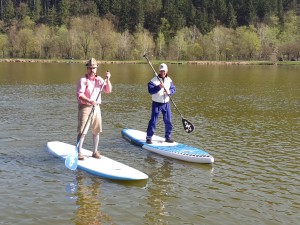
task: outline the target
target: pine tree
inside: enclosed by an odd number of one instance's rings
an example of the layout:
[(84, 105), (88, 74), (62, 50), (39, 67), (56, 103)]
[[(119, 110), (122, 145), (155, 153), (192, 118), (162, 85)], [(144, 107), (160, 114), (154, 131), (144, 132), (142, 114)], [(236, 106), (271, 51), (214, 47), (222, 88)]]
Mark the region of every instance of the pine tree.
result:
[(27, 4), (28, 4), (28, 7), (30, 11), (30, 15), (31, 17), (34, 22), (38, 22), (40, 19), (41, 18), (42, 6), (41, 0), (29, 0)]
[(61, 2), (59, 4), (59, 11), (58, 15), (59, 17), (58, 19), (60, 23), (60, 25), (67, 24), (68, 24), (71, 16), (70, 15), (70, 7), (71, 5), (70, 0), (61, 0)]
[(14, 17), (14, 12), (15, 14), (13, 2), (12, 0), (7, 0), (6, 3), (7, 4), (4, 4), (3, 16), (2, 16), (5, 23), (10, 24), (11, 22)]
[(226, 23), (229, 28), (236, 28), (237, 26), (236, 12), (235, 11), (231, 2), (230, 2), (228, 6), (227, 12)]

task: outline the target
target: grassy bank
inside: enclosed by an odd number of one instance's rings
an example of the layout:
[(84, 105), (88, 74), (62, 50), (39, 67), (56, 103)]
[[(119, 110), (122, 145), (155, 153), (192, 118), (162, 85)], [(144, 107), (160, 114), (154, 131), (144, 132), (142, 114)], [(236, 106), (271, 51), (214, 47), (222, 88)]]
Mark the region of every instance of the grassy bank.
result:
[[(204, 65), (300, 65), (300, 61), (279, 61), (275, 62), (269, 61), (181, 61), (159, 60), (153, 60), (152, 63), (155, 64), (161, 63), (162, 61), (166, 63), (173, 64), (183, 64)], [(85, 64), (87, 60), (64, 59), (18, 59), (15, 58), (11, 59), (0, 59), (0, 62), (4, 63), (15, 62), (24, 62), (37, 63), (35, 62), (42, 63), (80, 63)], [(107, 61), (98, 61), (99, 64), (146, 64), (148, 63), (144, 60), (124, 61), (114, 61), (111, 60)]]

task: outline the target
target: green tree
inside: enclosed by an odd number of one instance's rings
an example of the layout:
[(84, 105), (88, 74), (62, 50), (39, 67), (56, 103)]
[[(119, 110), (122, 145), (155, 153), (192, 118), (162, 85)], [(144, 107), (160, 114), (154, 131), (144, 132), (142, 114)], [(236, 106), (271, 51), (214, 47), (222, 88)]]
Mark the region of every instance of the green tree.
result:
[(71, 0), (70, 3), (70, 13), (71, 17), (74, 17), (75, 18), (80, 16), (81, 12), (81, 1), (79, 0)]
[(3, 11), (3, 15), (2, 17), (5, 22), (5, 23), (10, 24), (11, 24), (11, 23), (14, 18), (15, 11), (14, 8), (13, 1), (11, 0), (7, 0), (5, 4), (3, 6), (4, 10)]
[(296, 15), (295, 11), (291, 10), (287, 12), (284, 19), (284, 26), (280, 28), (282, 28), (278, 38), (282, 43), (286, 42), (293, 41), (298, 37), (299, 37), (300, 32), (300, 28), (298, 26), (299, 21), (300, 17)]
[(249, 12), (248, 5), (248, 1), (233, 1), (233, 3), (232, 3), (236, 12), (237, 18), (237, 22), (238, 26), (244, 26), (248, 25), (248, 18)]
[(139, 0), (131, 0), (131, 6), (129, 11), (130, 15), (130, 20), (129, 22), (130, 26), (130, 30), (132, 30), (134, 32), (140, 30), (138, 29), (143, 29), (144, 23), (144, 15), (143, 2)]
[(128, 30), (126, 30), (126, 31), (118, 35), (117, 48), (117, 50), (116, 55), (117, 59), (123, 60), (130, 59), (130, 54), (133, 44), (133, 39), (134, 39), (132, 35), (130, 34)]
[(60, 58), (71, 57), (73, 56), (73, 51), (75, 39), (74, 34), (73, 36), (74, 31), (73, 30), (69, 30), (65, 27), (67, 26), (61, 26), (58, 30), (56, 34), (56, 45), (58, 49)]
[(196, 42), (191, 46), (190, 53), (190, 60), (201, 60), (203, 57), (203, 46), (202, 46), (197, 42)]
[(228, 6), (227, 10), (226, 25), (230, 28), (236, 28), (237, 26), (237, 22), (236, 13), (233, 6), (231, 2), (230, 2)]
[(255, 30), (252, 26), (248, 27), (243, 26), (236, 29), (236, 37), (237, 43), (235, 43), (235, 46), (239, 46), (238, 53), (243, 59), (251, 59), (260, 53), (261, 43), (259, 38)]
[(19, 44), (18, 31), (16, 22), (13, 22), (9, 27), (9, 28), (7, 32), (8, 37), (8, 41), (9, 57), (14, 58), (12, 57), (17, 57), (19, 53), (19, 49), (18, 48)]
[(276, 51), (277, 53), (278, 48), (278, 41), (277, 37), (279, 33), (279, 29), (275, 27), (271, 27), (263, 23), (259, 23), (257, 26), (257, 33), (260, 40), (261, 46), (261, 50), (259, 58), (262, 59), (268, 60), (272, 54), (273, 56)]
[(217, 21), (218, 19), (221, 23), (225, 23), (226, 20), (227, 10), (228, 12), (225, 0), (215, 0), (214, 3), (214, 7), (216, 15)]
[(144, 14), (145, 19), (144, 22), (144, 28), (148, 30), (152, 33), (157, 34), (161, 31), (159, 31), (159, 26), (161, 22), (160, 12), (162, 8), (162, 1), (160, 0), (147, 0), (149, 1), (145, 1)]
[(165, 38), (162, 32), (160, 32), (159, 31), (158, 36), (156, 39), (156, 56), (158, 59), (162, 59), (166, 57), (167, 50), (166, 41), (165, 43)]
[(208, 35), (201, 36), (198, 38), (196, 43), (199, 43), (202, 49), (202, 55), (201, 59), (204, 60), (214, 60), (215, 58), (215, 48), (211, 38), (210, 34), (206, 34)]
[(134, 45), (133, 58), (136, 59), (140, 59), (145, 53), (149, 53), (152, 54), (155, 46), (152, 36), (149, 31), (145, 30), (135, 33), (134, 38)]
[(209, 23), (209, 17), (206, 9), (199, 9), (201, 10), (197, 10), (196, 14), (196, 18), (195, 23), (197, 27), (200, 31), (203, 34), (207, 34), (211, 29), (212, 25), (210, 24)]
[(283, 4), (282, 0), (277, 0), (277, 16), (279, 19), (279, 21), (280, 29), (283, 30), (284, 24), (284, 17)]
[(57, 19), (57, 15), (56, 8), (53, 6), (51, 9), (50, 8), (46, 17), (47, 24), (52, 27), (56, 26), (58, 24)]
[(77, 42), (76, 42), (79, 46), (79, 47), (83, 54), (82, 53), (82, 58), (86, 58), (85, 59), (89, 57), (92, 49), (91, 46), (93, 45), (95, 32), (96, 29), (99, 25), (99, 19), (95, 17), (91, 16), (84, 16), (82, 17), (74, 18), (71, 22), (71, 28), (76, 36), (75, 35)]
[(42, 24), (40, 25), (35, 27), (34, 33), (35, 33), (37, 43), (38, 53), (38, 57), (41, 58), (46, 57), (44, 58), (48, 58), (50, 57), (51, 41), (52, 43), (51, 36), (51, 31), (49, 27), (46, 25)]
[(40, 20), (42, 12), (42, 5), (41, 0), (29, 0), (28, 2), (28, 6), (30, 10), (30, 14), (32, 19), (34, 20), (32, 21), (38, 22)]
[[(97, 17), (98, 15), (98, 9), (96, 4), (95, 1), (91, 0), (87, 0), (80, 3), (82, 4), (79, 5), (80, 9), (80, 13), (78, 14), (83, 15)], [(78, 8), (78, 5), (77, 6)]]
[(98, 59), (112, 59), (117, 49), (117, 47), (115, 43), (117, 42), (117, 36), (113, 26), (112, 22), (106, 19), (103, 19), (99, 21), (99, 25), (97, 29), (95, 29), (96, 32), (95, 37), (97, 40), (98, 51), (99, 55)]
[(272, 1), (259, 1), (257, 4), (256, 10), (257, 14), (256, 16), (259, 18), (260, 22), (264, 21), (272, 11), (273, 10), (272, 8), (276, 7), (276, 4), (272, 3)]
[(19, 28), (23, 29), (26, 28), (34, 30), (33, 29), (35, 25), (35, 22), (32, 20), (31, 20), (29, 16), (25, 16), (20, 22)]
[(186, 39), (186, 33), (188, 32), (188, 28), (184, 28), (178, 31), (177, 32), (175, 36), (170, 42), (170, 46), (169, 55), (171, 58), (175, 58), (178, 61), (184, 60), (186, 56), (188, 45), (188, 43)]
[(7, 48), (8, 42), (8, 38), (6, 34), (0, 34), (0, 49), (2, 53), (2, 58), (6, 58), (5, 57), (6, 54), (5, 53)]
[(70, 0), (61, 0), (59, 4), (59, 14), (58, 12), (59, 20), (58, 18), (60, 25), (68, 25), (70, 20), (70, 9), (71, 5)]
[(299, 38), (298, 40), (292, 41), (284, 44), (279, 47), (279, 50), (282, 55), (286, 56), (287, 59), (290, 60), (293, 58), (296, 59), (298, 59), (300, 50), (299, 42)]
[(24, 3), (20, 3), (20, 4), (17, 8), (16, 6), (15, 13), (16, 14), (15, 17), (19, 20), (25, 19), (23, 18), (29, 15), (29, 10), (28, 5)]
[(122, 1), (118, 0), (110, 0), (111, 4), (110, 7), (110, 11), (112, 14), (118, 16), (116, 17), (120, 17), (121, 12), (122, 8)]
[(165, 18), (168, 22), (170, 25), (170, 32), (171, 36), (174, 36), (176, 33), (176, 31), (186, 26), (186, 21), (184, 16), (182, 12), (178, 8), (178, 2), (177, 4), (176, 0), (169, 0), (167, 1), (163, 1), (163, 4), (161, 12), (161, 17)]
[(27, 28), (23, 28), (25, 29), (21, 29), (18, 33), (19, 44), (19, 48), (21, 51), (22, 57), (26, 58), (26, 57), (30, 56), (27, 54), (31, 52), (34, 50), (35, 42), (35, 37), (32, 30)]
[(215, 60), (226, 60), (230, 58), (233, 53), (234, 49), (233, 48), (233, 39), (234, 39), (232, 31), (234, 30), (227, 28), (226, 28), (222, 26), (216, 26), (210, 34), (213, 45), (215, 48)]
[(98, 13), (100, 17), (104, 17), (105, 15), (109, 13), (110, 7), (110, 0), (95, 0), (96, 6), (97, 4), (98, 12)]
[(130, 1), (122, 1), (122, 5), (121, 10), (119, 16), (118, 30), (122, 32), (126, 31), (124, 30), (129, 30), (130, 33), (133, 33), (134, 29), (130, 26), (130, 10), (132, 6), (131, 5)]
[(194, 25), (194, 23), (196, 16), (196, 7), (194, 5), (192, 0), (180, 0), (175, 3), (179, 5), (177, 7), (180, 12), (182, 12), (183, 15), (185, 19), (184, 24), (185, 22), (185, 26), (189, 27)]
[(159, 33), (161, 33), (164, 37), (164, 39), (167, 45), (168, 45), (169, 41), (171, 37), (171, 26), (166, 18), (161, 18), (161, 24), (159, 28)]
[(208, 35), (211, 35), (211, 38), (215, 48), (215, 60), (218, 61), (220, 60), (220, 46), (223, 39), (223, 36), (222, 31), (219, 26), (218, 26), (213, 29), (213, 31)]
[(255, 6), (254, 5), (253, 0), (248, 0), (248, 24), (251, 25), (252, 23), (252, 26), (255, 22), (256, 16), (257, 15)]

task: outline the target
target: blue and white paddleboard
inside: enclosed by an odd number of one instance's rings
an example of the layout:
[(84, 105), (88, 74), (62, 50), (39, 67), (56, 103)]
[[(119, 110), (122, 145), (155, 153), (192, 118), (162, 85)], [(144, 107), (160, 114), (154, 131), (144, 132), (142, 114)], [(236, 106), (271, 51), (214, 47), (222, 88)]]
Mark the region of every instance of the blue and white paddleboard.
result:
[[(148, 175), (138, 170), (124, 164), (108, 158), (102, 155), (100, 159), (92, 158), (92, 152), (82, 148), (82, 152), (85, 158), (84, 160), (78, 160), (78, 169), (85, 171), (98, 176), (104, 178), (115, 180), (143, 180), (148, 179)], [(47, 142), (47, 148), (49, 152), (60, 158), (64, 160), (68, 156), (71, 151), (74, 151), (75, 147), (76, 146), (57, 141)]]
[(207, 163), (209, 164), (214, 162), (214, 158), (208, 153), (200, 149), (176, 142), (172, 143), (165, 142), (165, 138), (160, 137), (155, 135), (152, 138), (152, 144), (146, 144), (146, 132), (141, 131), (132, 129), (124, 128), (121, 132), (123, 137), (130, 142), (152, 152), (169, 157), (185, 161), (197, 163)]

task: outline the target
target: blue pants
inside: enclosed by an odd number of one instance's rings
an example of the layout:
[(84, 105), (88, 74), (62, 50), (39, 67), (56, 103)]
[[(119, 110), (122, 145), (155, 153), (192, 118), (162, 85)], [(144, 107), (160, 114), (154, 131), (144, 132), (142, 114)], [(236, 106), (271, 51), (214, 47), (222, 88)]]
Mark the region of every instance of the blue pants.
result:
[(173, 127), (172, 122), (172, 118), (171, 107), (170, 102), (164, 103), (160, 103), (152, 101), (152, 109), (151, 118), (148, 124), (147, 132), (147, 136), (146, 139), (151, 139), (154, 134), (156, 130), (156, 127), (158, 120), (160, 112), (161, 112), (163, 116), (163, 120), (165, 125), (165, 137), (166, 139), (170, 139), (171, 138), (171, 134)]

